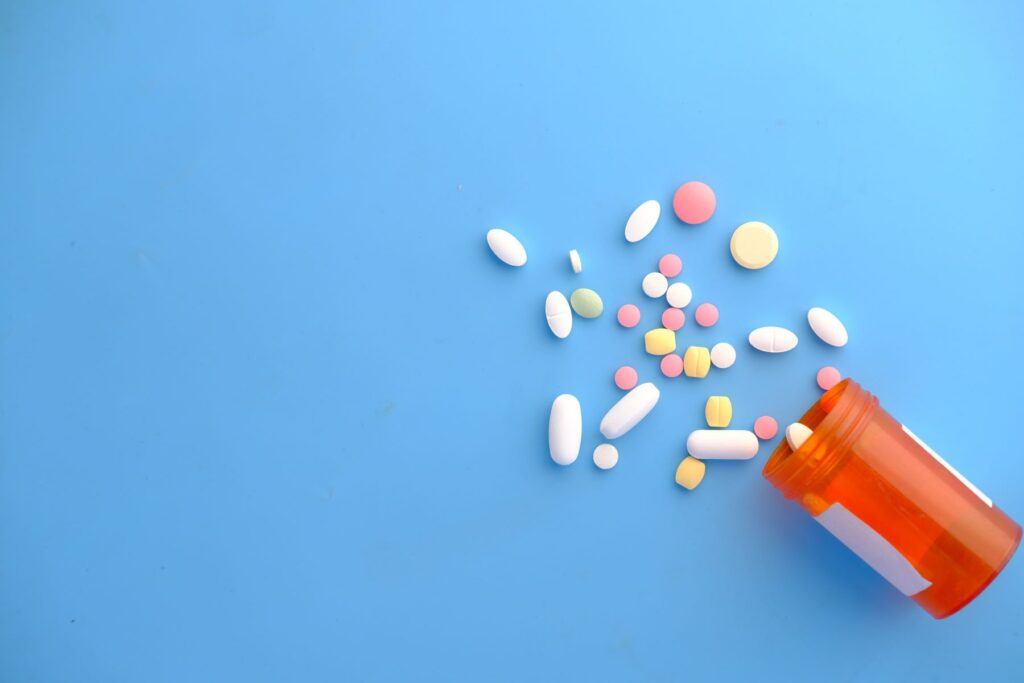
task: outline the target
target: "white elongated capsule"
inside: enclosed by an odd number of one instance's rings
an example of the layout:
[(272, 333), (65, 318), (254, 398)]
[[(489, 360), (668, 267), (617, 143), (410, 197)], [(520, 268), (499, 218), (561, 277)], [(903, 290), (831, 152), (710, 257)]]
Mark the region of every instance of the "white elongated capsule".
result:
[(846, 345), (848, 341), (848, 333), (842, 322), (831, 312), (823, 308), (813, 307), (808, 311), (807, 318), (812, 331), (824, 342), (835, 347), (841, 347)]
[(488, 245), (494, 254), (502, 261), (511, 266), (523, 266), (527, 261), (527, 253), (521, 242), (513, 235), (507, 231), (499, 228), (493, 228), (487, 232), (486, 238)]
[(578, 458), (582, 436), (582, 420), (581, 407), (577, 398), (569, 394), (560, 394), (554, 401), (551, 408), (549, 420), (549, 448), (552, 459), (560, 465), (570, 465)]
[(626, 434), (652, 410), (659, 400), (660, 392), (653, 383), (643, 383), (634, 388), (624, 396), (606, 413), (600, 424), (600, 431), (605, 438), (614, 439)]
[(582, 264), (580, 256), (577, 250), (574, 249), (569, 251), (570, 264), (574, 273), (578, 273), (582, 272)]
[(625, 229), (625, 236), (627, 241), (633, 243), (637, 242), (645, 238), (654, 228), (660, 216), (660, 204), (655, 200), (647, 200), (638, 206), (632, 213), (627, 222)]
[(715, 429), (713, 430), (694, 430), (687, 439), (687, 450), (690, 456), (703, 460), (712, 459), (738, 459), (743, 460), (752, 458), (757, 454), (759, 447), (759, 442), (753, 431), (743, 430)]
[(568, 301), (564, 295), (558, 291), (553, 291), (548, 294), (545, 304), (545, 313), (549, 327), (556, 337), (563, 339), (570, 334), (572, 326), (572, 312)]
[(798, 345), (798, 339), (796, 334), (785, 328), (769, 326), (755, 329), (748, 335), (748, 340), (752, 347), (758, 350), (769, 353), (780, 353), (790, 351)]
[(797, 422), (789, 425), (785, 431), (785, 436), (791, 450), (795, 451), (799, 449), (803, 444), (814, 432), (802, 423)]

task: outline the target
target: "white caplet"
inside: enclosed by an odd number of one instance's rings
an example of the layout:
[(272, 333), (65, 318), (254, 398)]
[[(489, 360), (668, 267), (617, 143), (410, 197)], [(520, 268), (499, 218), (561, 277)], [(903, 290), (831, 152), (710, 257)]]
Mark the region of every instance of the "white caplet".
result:
[(549, 420), (549, 447), (552, 460), (561, 465), (569, 465), (575, 461), (579, 453), (582, 436), (582, 420), (581, 407), (577, 398), (569, 394), (560, 394), (554, 401), (551, 408)]
[(524, 265), (527, 260), (527, 253), (521, 242), (513, 235), (507, 231), (499, 228), (493, 228), (487, 232), (486, 240), (491, 250), (500, 260), (509, 265), (518, 267)]
[(635, 243), (645, 238), (654, 228), (660, 216), (660, 204), (655, 200), (647, 200), (641, 204), (634, 210), (629, 218), (625, 227), (625, 237), (628, 242)]
[(835, 347), (841, 347), (846, 345), (848, 341), (848, 333), (842, 322), (832, 313), (824, 308), (814, 307), (809, 310), (807, 316), (808, 322), (813, 332), (824, 342)]
[(785, 436), (791, 450), (795, 451), (799, 449), (803, 444), (813, 433), (810, 428), (799, 422), (796, 422), (789, 425), (785, 431)]
[(714, 459), (752, 459), (757, 453), (759, 448), (759, 442), (756, 435), (752, 432), (747, 430), (715, 429), (711, 430), (694, 430), (687, 439), (687, 451), (691, 456), (701, 460)]
[(569, 257), (572, 269), (573, 269), (574, 273), (578, 273), (582, 272), (582, 264), (580, 256), (577, 250), (574, 249), (569, 251)]
[(660, 393), (656, 386), (651, 383), (644, 383), (635, 387), (618, 401), (606, 414), (600, 424), (600, 431), (605, 438), (612, 439), (618, 438), (628, 432), (648, 414), (658, 402)]
[(790, 351), (798, 345), (798, 338), (794, 333), (785, 328), (768, 326), (755, 329), (748, 335), (748, 340), (752, 347), (765, 353), (780, 353)]
[(553, 291), (548, 294), (545, 304), (545, 310), (547, 322), (549, 327), (556, 337), (563, 339), (567, 337), (571, 331), (572, 327), (572, 312), (568, 301), (564, 295), (558, 291)]

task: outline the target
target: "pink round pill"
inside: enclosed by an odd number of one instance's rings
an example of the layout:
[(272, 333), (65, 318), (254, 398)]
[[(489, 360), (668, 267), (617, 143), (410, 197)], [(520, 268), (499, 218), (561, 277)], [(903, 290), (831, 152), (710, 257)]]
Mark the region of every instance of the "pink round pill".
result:
[(635, 305), (631, 304), (627, 304), (619, 307), (617, 314), (617, 319), (620, 325), (627, 328), (635, 327), (640, 322), (641, 316), (639, 308)]
[(629, 391), (637, 385), (638, 379), (638, 375), (636, 370), (630, 366), (622, 366), (615, 372), (614, 381), (617, 387), (625, 391)]
[(668, 308), (662, 314), (661, 319), (663, 327), (673, 331), (677, 331), (683, 327), (685, 323), (685, 314), (681, 309), (673, 308)]
[(677, 354), (669, 354), (662, 357), (660, 364), (661, 370), (666, 377), (673, 378), (678, 377), (683, 371), (683, 358)]
[(673, 200), (673, 208), (678, 218), (686, 224), (699, 224), (708, 220), (712, 215), (716, 207), (716, 199), (714, 193), (709, 186), (702, 182), (696, 181), (690, 181), (682, 185), (676, 190)]
[(754, 432), (759, 439), (766, 440), (774, 438), (778, 431), (778, 425), (776, 420), (769, 416), (761, 416), (754, 422)]
[(817, 374), (816, 379), (818, 385), (823, 391), (828, 391), (841, 381), (841, 374), (835, 367), (827, 366), (820, 369)]
[(719, 313), (717, 307), (709, 303), (703, 303), (698, 306), (694, 314), (694, 318), (698, 324), (704, 327), (709, 327), (714, 325), (718, 321)]
[(683, 265), (680, 257), (674, 254), (665, 254), (659, 261), (658, 268), (662, 275), (668, 278), (676, 277), (681, 273)]

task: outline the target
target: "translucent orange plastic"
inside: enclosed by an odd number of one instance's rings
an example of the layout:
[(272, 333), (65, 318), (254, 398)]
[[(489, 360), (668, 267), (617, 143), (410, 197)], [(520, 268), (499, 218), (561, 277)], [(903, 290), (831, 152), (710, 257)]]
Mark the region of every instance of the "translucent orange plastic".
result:
[(837, 502), (891, 544), (931, 585), (910, 597), (937, 619), (952, 615), (980, 594), (1005, 566), (1021, 541), (1022, 528), (946, 465), (879, 405), (878, 399), (851, 380), (845, 380), (823, 395), (800, 420), (814, 432), (794, 453), (784, 439), (765, 465), (763, 475), (788, 498), (801, 504), (812, 515), (817, 517)]

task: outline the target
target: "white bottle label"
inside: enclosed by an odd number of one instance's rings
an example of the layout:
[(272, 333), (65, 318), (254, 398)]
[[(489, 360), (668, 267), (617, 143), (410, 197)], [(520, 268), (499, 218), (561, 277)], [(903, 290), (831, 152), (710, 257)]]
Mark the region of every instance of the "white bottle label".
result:
[(990, 507), (994, 506), (992, 500), (961, 474), (911, 431), (904, 424), (901, 429), (909, 436), (921, 447), (958, 479), (979, 498)]
[(931, 586), (931, 582), (922, 577), (913, 565), (890, 543), (882, 536), (839, 503), (835, 503), (814, 518), (850, 549), (906, 596), (912, 596)]

